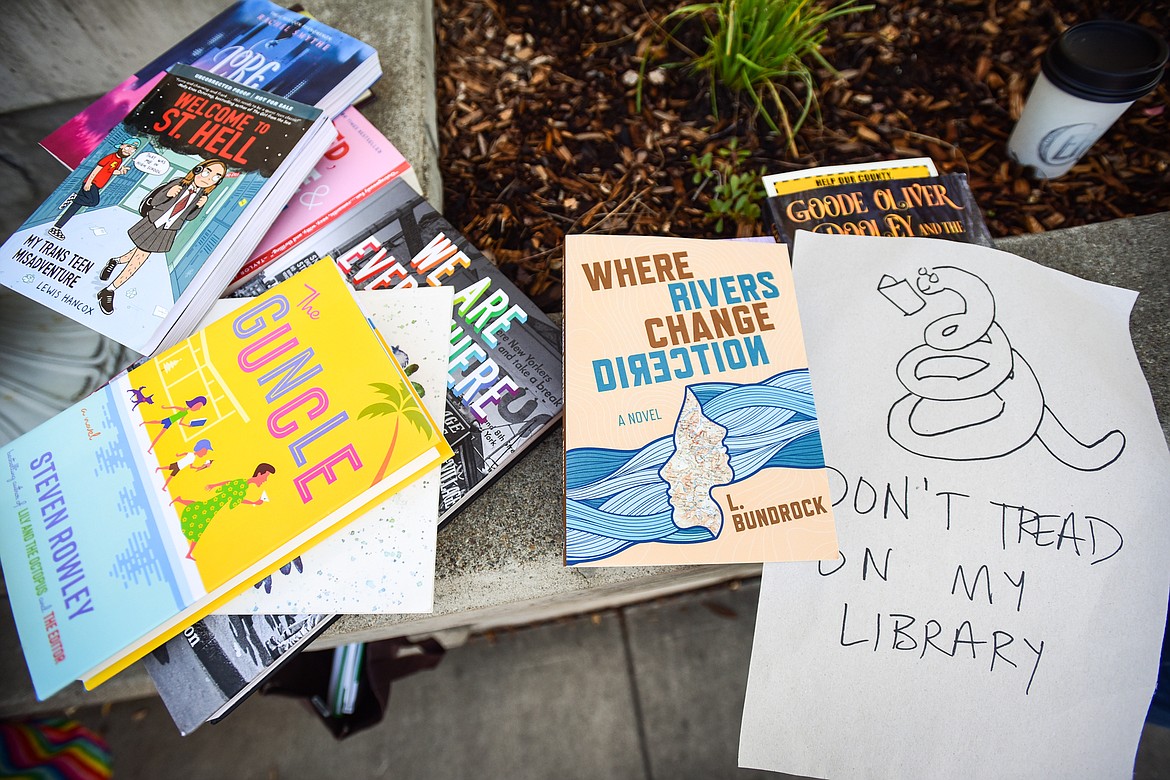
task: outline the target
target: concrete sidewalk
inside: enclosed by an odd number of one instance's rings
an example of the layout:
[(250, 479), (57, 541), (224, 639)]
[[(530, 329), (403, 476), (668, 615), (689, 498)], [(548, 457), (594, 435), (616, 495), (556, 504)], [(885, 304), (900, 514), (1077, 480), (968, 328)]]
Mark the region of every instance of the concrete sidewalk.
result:
[[(252, 780), (316, 778), (641, 778), (661, 780), (684, 778), (783, 777), (772, 773), (737, 769), (737, 746), (760, 580), (749, 580), (628, 607), (472, 638), (466, 645), (449, 651), (438, 667), (393, 683), (387, 717), (378, 726), (339, 742), (299, 701), (256, 694), (220, 724), (206, 725), (187, 738), (180, 736), (158, 698), (81, 711), (78, 717), (109, 740), (117, 780), (172, 778)], [(1140, 780), (1170, 777), (1170, 730), (1147, 725), (1134, 774)]]

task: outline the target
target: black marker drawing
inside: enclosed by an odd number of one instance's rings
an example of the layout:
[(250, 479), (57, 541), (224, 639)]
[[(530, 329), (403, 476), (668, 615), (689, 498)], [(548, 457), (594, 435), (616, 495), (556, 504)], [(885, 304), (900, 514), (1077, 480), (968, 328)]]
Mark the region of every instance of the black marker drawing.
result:
[(890, 438), (909, 452), (936, 459), (958, 461), (984, 460), (1011, 454), (1036, 437), (1055, 458), (1073, 469), (1097, 471), (1117, 460), (1125, 446), (1125, 435), (1116, 429), (1087, 445), (1070, 433), (1046, 404), (1042, 388), (1030, 365), (1012, 346), (996, 320), (995, 298), (986, 283), (976, 275), (956, 267), (943, 266), (933, 269), (921, 268), (914, 284), (884, 274), (877, 289), (908, 317), (926, 310), (931, 319), (923, 330), (923, 343), (910, 350), (898, 361), (896, 374), (909, 393), (894, 403), (887, 418)]

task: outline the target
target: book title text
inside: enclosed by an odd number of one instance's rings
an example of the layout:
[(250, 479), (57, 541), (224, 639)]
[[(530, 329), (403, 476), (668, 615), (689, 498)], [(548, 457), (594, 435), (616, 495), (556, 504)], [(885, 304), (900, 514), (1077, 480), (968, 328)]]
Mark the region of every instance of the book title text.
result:
[[(268, 368), (256, 378), (261, 386), (269, 385), (264, 396), (270, 406), (324, 371), (311, 346), (303, 346), (287, 318), (295, 308), (286, 295), (275, 295), (260, 300), (237, 315), (232, 322), (232, 331), (237, 338), (246, 342), (238, 354), (238, 367), (247, 374)], [(343, 445), (307, 468), (310, 458), (306, 451), (321, 452), (321, 440), (336, 440), (336, 435), (325, 437), (348, 421), (349, 415), (344, 409), (325, 418), (331, 410), (328, 392), (317, 383), (271, 410), (267, 419), (267, 432), (276, 440), (298, 435), (287, 446), (294, 463), (303, 470), (292, 480), (301, 501), (306, 504), (315, 498), (309, 483), (323, 477), (327, 485), (338, 481), (337, 467), (345, 464), (356, 473), (363, 464), (352, 442)], [(319, 293), (306, 284), (305, 297), (294, 306), (314, 320), (323, 313), (312, 305)], [(302, 423), (313, 427), (302, 433)], [(336, 445), (326, 444), (324, 452)]]
[(771, 271), (696, 279), (684, 251), (589, 262), (580, 266), (592, 292), (663, 283), (669, 297), (670, 313), (649, 317), (642, 322), (648, 351), (593, 359), (592, 367), (598, 393), (707, 375), (771, 363), (761, 333), (775, 329), (767, 302), (781, 296)]
[[(491, 277), (485, 276), (455, 292), (450, 337), (450, 347), (447, 385), (452, 394), (481, 422), (486, 421), (489, 408), (521, 390), (520, 382), (501, 369), (500, 363), (487, 351), (498, 349), (500, 337), (516, 323), (526, 323), (529, 316), (521, 305), (511, 302), (508, 292), (493, 285)], [(454, 272), (471, 266), (471, 257), (441, 231), (406, 264), (398, 260), (372, 235), (337, 257), (336, 264), (357, 289), (401, 289), (417, 287), (422, 283), (434, 287), (449, 283)]]
[(241, 166), (249, 164), (246, 154), (258, 136), (266, 133), (272, 128), (269, 123), (258, 120), (255, 114), (184, 90), (175, 98), (173, 106), (163, 111), (160, 118), (151, 126), (152, 130), (196, 149), (207, 155), (215, 156)]

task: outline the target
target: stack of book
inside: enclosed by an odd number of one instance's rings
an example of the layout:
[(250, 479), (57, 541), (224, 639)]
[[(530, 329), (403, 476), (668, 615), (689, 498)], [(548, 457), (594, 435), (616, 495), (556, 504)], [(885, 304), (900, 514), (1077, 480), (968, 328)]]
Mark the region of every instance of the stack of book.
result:
[(429, 612), (432, 608), (436, 532), (443, 522), (560, 419), (563, 401), (559, 328), (417, 193), (418, 179), (404, 157), (351, 105), (380, 73), (376, 52), (364, 43), (264, 0), (241, 0), (41, 142), (74, 171), (0, 249), (0, 283), (143, 354), (134, 365), (48, 421), (2, 446), (11, 471), (12, 498), (0, 504), (0, 553), (21, 641), (38, 697), (45, 698), (77, 678), (92, 688), (143, 656), (182, 732), (221, 716), (341, 613)]
[(376, 52), (368, 44), (266, 0), (240, 0), (171, 48), (43, 140), (42, 146), (74, 171), (0, 249), (0, 283), (146, 356), (175, 343), (190, 333), (240, 267), (238, 256), (250, 254), (296, 190), (337, 137), (330, 120), (360, 97), (382, 73)]
[[(337, 613), (426, 613), (432, 610), (435, 532), (561, 419), (564, 400), (559, 328), (467, 239), (410, 186), (404, 174), (357, 203), (235, 287), (230, 300), (237, 303), (298, 279), (305, 270), (330, 263), (340, 269), (362, 302), (381, 296), (393, 310), (377, 321), (434, 415), (441, 418), (444, 436), (454, 450), (453, 457), (349, 527), (260, 582), (146, 658), (146, 666), (181, 731), (188, 734), (203, 723), (219, 721), (298, 650), (305, 648)], [(441, 320), (431, 321), (436, 311), (424, 298), (447, 293)]]

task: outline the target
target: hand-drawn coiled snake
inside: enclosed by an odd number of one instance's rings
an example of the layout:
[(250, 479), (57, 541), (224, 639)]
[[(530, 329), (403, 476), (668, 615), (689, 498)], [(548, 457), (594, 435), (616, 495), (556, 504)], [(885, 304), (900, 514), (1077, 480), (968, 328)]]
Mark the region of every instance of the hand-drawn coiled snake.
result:
[[(1014, 452), (1036, 437), (1055, 458), (1075, 469), (1089, 472), (1101, 469), (1118, 459), (1125, 445), (1124, 433), (1114, 429), (1092, 444), (1085, 444), (1071, 434), (1046, 404), (1042, 388), (1031, 366), (1011, 345), (1002, 328), (995, 322), (996, 308), (993, 294), (982, 278), (960, 268), (943, 266), (933, 269), (921, 268), (914, 286), (919, 293), (934, 297), (948, 290), (958, 296), (961, 309), (932, 320), (924, 329), (924, 342), (907, 352), (897, 363), (896, 374), (909, 393), (894, 403), (888, 415), (888, 435), (905, 450), (930, 458), (965, 461), (995, 458)], [(878, 288), (908, 316), (928, 307), (924, 299), (914, 294), (905, 280), (898, 282), (886, 275)], [(947, 296), (932, 299), (942, 304)]]

